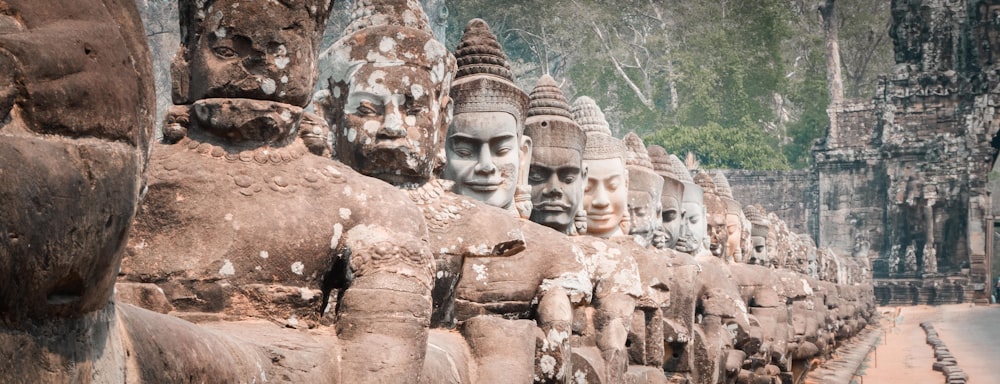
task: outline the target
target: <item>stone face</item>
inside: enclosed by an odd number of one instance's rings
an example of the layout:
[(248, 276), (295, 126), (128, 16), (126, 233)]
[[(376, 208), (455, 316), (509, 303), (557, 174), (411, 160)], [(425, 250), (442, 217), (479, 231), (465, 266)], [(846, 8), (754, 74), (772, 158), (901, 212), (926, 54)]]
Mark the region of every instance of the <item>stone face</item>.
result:
[[(143, 184), (141, 179), (152, 129), (154, 99), (148, 51), (134, 6), (107, 2), (63, 2), (40, 5), (31, 2), (5, 1), (0, 17), (0, 138), (0, 196), (5, 202), (0, 219), (4, 239), (0, 245), (0, 309), (8, 320), (36, 319), (80, 315), (105, 308), (110, 298), (124, 242)], [(73, 14), (81, 15), (77, 23), (67, 20)]]
[(524, 195), (520, 200), (525, 203), (518, 208), (514, 206), (515, 196), (519, 190), (527, 192), (528, 186), (522, 186), (531, 156), (531, 140), (523, 135), (528, 96), (516, 86), (505, 54), (486, 22), (475, 18), (467, 24), (464, 36), (456, 51), (458, 70), (451, 92), (454, 108), (454, 118), (448, 129), (445, 145), (447, 160), (443, 173), (444, 178), (455, 181), (453, 191), (497, 207), (508, 209), (521, 216), (530, 217), (530, 197)]

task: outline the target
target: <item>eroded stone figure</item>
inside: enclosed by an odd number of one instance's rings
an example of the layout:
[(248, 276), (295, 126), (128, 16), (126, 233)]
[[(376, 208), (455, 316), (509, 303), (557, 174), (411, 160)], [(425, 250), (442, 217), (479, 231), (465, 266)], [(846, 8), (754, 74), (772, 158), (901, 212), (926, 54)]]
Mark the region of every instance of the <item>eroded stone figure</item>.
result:
[(746, 262), (746, 257), (749, 253), (750, 245), (750, 228), (751, 224), (744, 214), (742, 205), (734, 198), (732, 189), (725, 175), (722, 171), (716, 171), (711, 174), (716, 188), (716, 193), (726, 205), (726, 226), (728, 237), (726, 251), (726, 256), (728, 260), (732, 260), (736, 262)]
[[(301, 131), (304, 126), (315, 128), (317, 123), (302, 124), (315, 80), (318, 45), (331, 3), (325, 0), (280, 2), (224, 0), (211, 2), (183, 1), (179, 4), (184, 39), (173, 66), (175, 105), (168, 114), (168, 125), (181, 125), (180, 134), (153, 148), (149, 169), (149, 192), (136, 221), (122, 270), (126, 282), (157, 283), (173, 306), (187, 318), (217, 319), (259, 317), (292, 327), (314, 327), (324, 324), (336, 325), (342, 372), (369, 380), (416, 380), (423, 362), (431, 311), (432, 261), (423, 214), (398, 189), (363, 176), (339, 162), (313, 155)], [(374, 359), (380, 360), (380, 370), (368, 372)]]
[(770, 266), (767, 247), (767, 239), (770, 225), (765, 214), (757, 206), (751, 205), (744, 206), (744, 213), (751, 225), (750, 235), (751, 243), (750, 253), (745, 260), (746, 263), (759, 265)]
[(661, 232), (657, 232), (659, 236), (654, 236), (653, 245), (659, 249), (673, 249), (682, 232), (682, 226), (685, 222), (682, 213), (682, 201), (684, 194), (684, 185), (674, 173), (669, 154), (661, 147), (657, 145), (649, 145), (648, 152), (655, 171), (663, 178), (664, 182), (661, 197)]
[(704, 252), (708, 252), (708, 240), (707, 215), (704, 200), (704, 190), (696, 184), (687, 168), (681, 160), (674, 155), (670, 155), (669, 160), (672, 173), (684, 186), (681, 208), (682, 223), (681, 228), (681, 233), (674, 248), (679, 251), (695, 255)]
[(708, 250), (714, 256), (720, 258), (725, 258), (725, 261), (730, 262), (734, 260), (726, 258), (728, 242), (728, 232), (726, 220), (726, 204), (716, 192), (716, 188), (711, 176), (707, 173), (699, 170), (694, 178), (696, 184), (702, 188), (704, 192), (704, 204), (706, 212), (705, 223), (707, 228), (708, 242)]
[[(455, 59), (434, 40), (426, 26), (426, 17), (415, 1), (387, 0), (355, 3), (355, 19), (344, 36), (324, 53), (321, 71), (325, 89), (315, 96), (333, 132), (336, 156), (359, 171), (402, 188), (424, 213), (435, 258), (434, 309), (432, 324), (439, 328), (431, 331), (422, 381), (437, 382), (448, 380), (483, 382), (491, 380), (532, 379), (535, 375), (536, 346), (558, 350), (548, 344), (569, 342), (575, 311), (590, 309), (597, 320), (581, 332), (600, 361), (590, 365), (601, 378), (625, 368), (610, 369), (615, 354), (624, 354), (624, 334), (637, 292), (638, 276), (634, 263), (612, 247), (570, 243), (563, 235), (517, 217), (511, 213), (452, 192), (452, 182), (436, 178), (433, 171), (443, 165), (445, 133), (451, 121), (450, 81), (456, 70)], [(558, 360), (547, 366), (553, 379), (569, 374), (568, 367)], [(463, 338), (445, 328), (458, 326)], [(471, 31), (478, 34), (479, 22), (474, 22)]]
[(628, 234), (628, 174), (625, 163), (625, 147), (621, 141), (611, 135), (610, 129), (602, 111), (593, 99), (582, 95), (573, 104), (572, 111), (574, 119), (581, 127), (587, 135), (587, 141), (583, 159), (587, 167), (587, 182), (585, 186), (582, 208), (587, 214), (587, 235), (604, 238)]
[(641, 246), (650, 246), (654, 236), (661, 226), (661, 196), (663, 189), (664, 179), (654, 172), (647, 150), (641, 138), (632, 131), (622, 139), (627, 149), (626, 156), (629, 183), (628, 204), (630, 223), (630, 229), (629, 233)]
[(551, 75), (543, 75), (531, 92), (530, 105), (525, 132), (534, 141), (528, 178), (531, 188), (531, 200), (533, 207), (530, 220), (567, 235), (577, 234), (577, 219), (583, 197), (583, 192), (586, 181), (587, 168), (583, 161), (583, 154), (587, 138), (582, 129), (572, 118), (568, 102)]
[(0, 195), (5, 203), (0, 218), (0, 313), (0, 349), (7, 357), (0, 364), (0, 377), (19, 382), (250, 382), (279, 377), (302, 382), (339, 382), (337, 342), (332, 332), (306, 334), (267, 322), (220, 323), (202, 326), (118, 302), (112, 297), (118, 268), (125, 250), (126, 237), (142, 193), (155, 105), (152, 70), (138, 12), (131, 1), (62, 1), (44, 2), (12, 0), (0, 2), (0, 77), (6, 77), (0, 102)]
[[(443, 178), (454, 181), (453, 192), (511, 211), (520, 217), (530, 217), (531, 206), (527, 186), (521, 187), (531, 156), (531, 138), (523, 135), (528, 95), (515, 85), (506, 56), (486, 22), (480, 19), (473, 19), (467, 25), (462, 39), (456, 51), (459, 68), (450, 93), (454, 104), (454, 117), (448, 129), (445, 144), (447, 162), (444, 167)], [(516, 208), (515, 199), (519, 190), (523, 191), (520, 204)]]

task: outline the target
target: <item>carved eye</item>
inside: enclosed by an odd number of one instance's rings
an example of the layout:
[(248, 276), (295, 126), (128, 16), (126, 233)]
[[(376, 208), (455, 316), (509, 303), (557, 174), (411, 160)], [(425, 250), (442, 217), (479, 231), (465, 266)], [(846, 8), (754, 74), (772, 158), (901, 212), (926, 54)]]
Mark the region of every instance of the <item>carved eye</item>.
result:
[(236, 51), (229, 47), (225, 46), (218, 46), (213, 48), (213, 52), (218, 56), (225, 59), (231, 59), (237, 57)]
[(563, 176), (562, 175), (561, 179), (563, 183), (570, 184), (576, 181), (577, 180), (577, 176), (573, 174), (568, 174)]
[(420, 114), (425, 110), (423, 109), (425, 108), (413, 106), (415, 107), (409, 107), (406, 112), (408, 116), (416, 116)]
[(377, 112), (373, 106), (366, 102), (362, 102), (358, 107), (356, 113), (362, 116), (373, 116), (377, 114)]

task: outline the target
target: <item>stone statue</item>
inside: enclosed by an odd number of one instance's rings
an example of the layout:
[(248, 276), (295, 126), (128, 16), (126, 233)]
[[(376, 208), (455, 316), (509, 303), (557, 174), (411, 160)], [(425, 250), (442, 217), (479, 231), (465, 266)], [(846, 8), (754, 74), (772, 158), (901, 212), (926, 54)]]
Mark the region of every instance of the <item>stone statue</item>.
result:
[(734, 198), (732, 189), (727, 178), (723, 172), (718, 170), (712, 173), (713, 181), (716, 187), (716, 192), (726, 205), (726, 227), (728, 235), (727, 248), (727, 258), (736, 262), (745, 262), (746, 256), (749, 252), (750, 246), (750, 230), (751, 224), (744, 214), (742, 205)]
[(685, 185), (677, 177), (674, 172), (670, 157), (664, 149), (657, 145), (648, 146), (648, 152), (655, 171), (663, 178), (664, 182), (661, 194), (661, 225), (662, 231), (653, 236), (653, 246), (659, 249), (673, 249), (681, 233), (682, 225), (685, 221), (682, 215), (682, 203)]
[(916, 253), (915, 244), (907, 245), (903, 258), (904, 270), (905, 273), (914, 273), (918, 272)]
[[(308, 334), (266, 322), (245, 321), (199, 325), (122, 303), (114, 298), (115, 280), (137, 204), (142, 197), (150, 139), (153, 133), (155, 100), (151, 65), (140, 19), (134, 1), (99, 1), (81, 0), (44, 2), (7, 0), (0, 4), (0, 76), (20, 87), (0, 90), (0, 196), (4, 202), (0, 218), (3, 240), (0, 244), (0, 348), (7, 356), (0, 364), (0, 377), (19, 382), (46, 383), (79, 382), (251, 382), (280, 377), (297, 382), (339, 382), (339, 352), (335, 334), (321, 331)], [(179, 193), (169, 200), (193, 197)], [(197, 238), (172, 239), (193, 243)]]
[(530, 96), (530, 106), (524, 134), (532, 138), (533, 146), (528, 181), (531, 186), (531, 202), (533, 206), (530, 219), (534, 222), (547, 226), (567, 235), (577, 234), (575, 222), (583, 197), (583, 192), (586, 181), (587, 169), (583, 161), (583, 154), (586, 144), (587, 136), (572, 118), (569, 105), (565, 97), (551, 76), (545, 75), (539, 79)]
[(656, 230), (661, 226), (661, 196), (664, 182), (663, 178), (654, 172), (645, 146), (641, 138), (632, 131), (624, 137), (623, 141), (627, 149), (626, 156), (628, 175), (629, 198), (628, 205), (630, 220), (630, 234), (641, 246), (649, 246)]
[(707, 217), (704, 201), (704, 190), (695, 183), (684, 163), (674, 155), (670, 155), (669, 159), (673, 173), (684, 185), (682, 201), (682, 225), (681, 235), (678, 239), (674, 249), (694, 255), (704, 252), (708, 252), (708, 240)]
[(587, 136), (587, 145), (584, 152), (583, 160), (587, 167), (587, 183), (584, 190), (583, 207), (587, 214), (587, 235), (605, 238), (627, 234), (628, 219), (627, 214), (628, 192), (628, 174), (625, 163), (625, 148), (622, 142), (611, 135), (610, 129), (603, 113), (592, 98), (582, 96), (573, 103), (572, 111), (574, 119), (583, 129)]
[(937, 273), (937, 263), (936, 250), (933, 244), (927, 243), (929, 244), (925, 244), (923, 252), (924, 266), (924, 274), (933, 274)]
[(766, 266), (770, 265), (767, 246), (767, 238), (770, 226), (766, 216), (757, 206), (751, 205), (746, 205), (743, 210), (746, 217), (751, 224), (750, 234), (752, 247), (750, 248), (750, 252), (745, 259), (746, 263)]
[(716, 188), (711, 176), (706, 172), (699, 170), (694, 178), (696, 184), (704, 189), (704, 203), (707, 214), (706, 217), (706, 224), (708, 231), (709, 244), (708, 249), (712, 255), (719, 258), (723, 258), (727, 262), (732, 262), (733, 260), (727, 257), (728, 233), (726, 218), (727, 216), (727, 207), (724, 201), (720, 198), (716, 192)]
[(456, 51), (458, 70), (451, 92), (454, 108), (454, 117), (448, 130), (445, 146), (447, 161), (443, 173), (444, 178), (454, 181), (454, 192), (512, 212), (526, 218), (530, 215), (530, 199), (526, 186), (520, 189), (524, 191), (522, 209), (516, 209), (514, 202), (523, 174), (527, 171), (532, 145), (530, 137), (523, 135), (525, 114), (529, 96), (515, 85), (506, 56), (486, 22), (480, 19), (473, 19), (466, 24), (465, 32)]
[[(316, 94), (323, 116), (332, 126), (336, 156), (362, 173), (390, 183), (406, 191), (410, 200), (423, 211), (434, 256), (433, 312), (422, 381), (435, 382), (478, 376), (470, 381), (483, 382), (538, 377), (543, 381), (571, 374), (566, 363), (572, 358), (574, 367), (601, 377), (620, 377), (624, 370), (625, 333), (639, 289), (638, 272), (633, 260), (616, 247), (596, 240), (574, 243), (561, 234), (451, 191), (452, 182), (436, 178), (434, 170), (444, 163), (445, 132), (451, 121), (450, 80), (456, 70), (454, 58), (426, 30), (426, 17), (415, 1), (375, 0), (355, 4), (356, 17), (343, 37), (321, 55), (321, 77), (328, 88)], [(550, 364), (532, 366), (537, 351)], [(578, 356), (597, 356), (596, 360), (576, 362), (577, 352), (589, 352)], [(463, 351), (470, 351), (474, 357), (457, 366)], [(465, 338), (455, 338), (450, 328), (458, 327)]]
[[(314, 83), (319, 41), (330, 9), (329, 2), (317, 0), (280, 2), (220, 0), (208, 3), (194, 0), (180, 2), (183, 42), (173, 67), (175, 105), (168, 114), (168, 122), (182, 126), (186, 134), (153, 148), (149, 169), (149, 191), (137, 219), (122, 268), (125, 282), (157, 283), (174, 306), (196, 319), (260, 317), (291, 327), (336, 326), (340, 372), (375, 382), (390, 380), (416, 381), (423, 363), (431, 311), (431, 290), (434, 272), (424, 216), (402, 191), (364, 176), (331, 159), (313, 155), (300, 131)], [(380, 370), (366, 372), (375, 358), (380, 362)]]

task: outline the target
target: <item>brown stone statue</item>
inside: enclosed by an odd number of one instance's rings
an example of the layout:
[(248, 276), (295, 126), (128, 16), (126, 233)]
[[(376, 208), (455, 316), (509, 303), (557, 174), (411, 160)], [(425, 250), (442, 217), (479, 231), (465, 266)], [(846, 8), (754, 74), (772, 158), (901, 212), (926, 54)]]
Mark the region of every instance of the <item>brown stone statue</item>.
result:
[(716, 192), (726, 205), (726, 227), (728, 235), (726, 254), (727, 259), (737, 262), (745, 262), (745, 255), (748, 255), (750, 246), (750, 223), (744, 214), (742, 205), (734, 198), (732, 188), (728, 180), (723, 172), (717, 170), (711, 174), (716, 188)]
[(674, 155), (670, 155), (669, 159), (674, 176), (684, 184), (682, 203), (682, 218), (681, 235), (678, 239), (674, 249), (694, 255), (704, 252), (708, 252), (708, 241), (707, 216), (703, 189), (695, 183), (689, 171), (682, 161)]
[[(552, 76), (545, 75), (540, 78), (532, 91), (525, 132), (533, 140), (533, 146), (528, 181), (531, 185), (531, 221), (541, 224), (567, 235), (577, 234), (577, 213), (583, 200), (583, 191), (587, 176), (587, 167), (583, 162), (583, 151), (587, 144), (587, 136), (573, 118), (568, 102)], [(582, 222), (582, 227), (586, 228), (586, 222)]]
[(534, 141), (528, 180), (531, 185), (532, 206), (531, 221), (550, 227), (564, 234), (571, 235), (577, 233), (575, 222), (583, 197), (583, 192), (586, 181), (587, 169), (583, 161), (583, 154), (587, 138), (586, 134), (572, 118), (569, 105), (565, 97), (551, 76), (545, 75), (539, 79), (530, 96), (530, 106), (525, 130), (527, 135)]
[(684, 194), (684, 185), (674, 173), (669, 154), (661, 147), (657, 145), (649, 145), (648, 152), (655, 171), (664, 181), (661, 197), (661, 231), (654, 235), (653, 246), (659, 249), (673, 249), (681, 233), (682, 225), (685, 221), (682, 216), (682, 201)]
[[(132, 1), (34, 1), (4, 0), (0, 4), (0, 74), (19, 87), (0, 90), (0, 197), (5, 201), (0, 216), (0, 349), (7, 357), (0, 361), (0, 375), (4, 381), (38, 383), (89, 382), (254, 382), (277, 378), (301, 382), (340, 382), (336, 337), (330, 332), (303, 333), (267, 322), (220, 323), (203, 326), (117, 302), (112, 295), (119, 264), (126, 249), (126, 237), (143, 190), (155, 105), (152, 70), (138, 12)], [(193, 246), (200, 238), (173, 238)], [(169, 200), (194, 197), (180, 192)]]
[[(508, 210), (519, 216), (530, 217), (531, 203), (526, 187), (520, 186), (530, 160), (532, 143), (531, 138), (523, 135), (528, 95), (515, 85), (506, 55), (485, 21), (473, 18), (466, 26), (465, 32), (456, 52), (458, 71), (450, 93), (454, 104), (454, 117), (448, 130), (445, 146), (447, 161), (443, 173), (444, 178), (455, 182), (453, 192)], [(519, 209), (514, 205), (519, 186), (523, 192)]]
[(627, 149), (626, 159), (628, 174), (629, 200), (628, 205), (630, 220), (630, 234), (640, 245), (647, 246), (651, 245), (654, 234), (661, 225), (661, 194), (663, 190), (664, 179), (653, 170), (651, 162), (645, 146), (641, 138), (632, 131), (622, 139)]
[(707, 212), (706, 219), (706, 224), (708, 231), (709, 244), (708, 249), (714, 257), (724, 258), (728, 263), (733, 260), (727, 258), (728, 232), (726, 225), (727, 208), (725, 202), (720, 198), (716, 192), (716, 188), (711, 176), (706, 172), (699, 170), (694, 179), (696, 184), (703, 188), (704, 192), (704, 204)]
[[(415, 381), (422, 366), (431, 311), (432, 259), (424, 217), (402, 191), (364, 176), (331, 159), (312, 155), (300, 131), (314, 82), (318, 46), (330, 5), (328, 1), (290, 1), (280, 2), (229, 0), (209, 1), (181, 1), (183, 44), (173, 66), (175, 105), (168, 115), (168, 122), (182, 125), (187, 135), (154, 147), (149, 168), (149, 192), (138, 216), (122, 271), (127, 282), (157, 283), (174, 307), (197, 318), (220, 319), (262, 317), (293, 328), (335, 324), (339, 346), (331, 350), (342, 357), (338, 370), (346, 376), (375, 382), (389, 380)], [(372, 360), (379, 361), (378, 370), (372, 370)]]
[(751, 241), (751, 245), (750, 252), (745, 259), (745, 263), (752, 264), (770, 266), (770, 261), (768, 256), (767, 243), (767, 239), (770, 226), (766, 215), (757, 206), (751, 205), (744, 206), (744, 213), (751, 225), (750, 235)]
[(625, 163), (625, 148), (622, 142), (611, 135), (610, 129), (603, 113), (592, 98), (581, 96), (574, 102), (572, 111), (574, 119), (583, 129), (587, 136), (587, 143), (583, 158), (588, 170), (582, 208), (587, 213), (587, 224), (586, 235), (607, 238), (628, 233), (628, 174)]
[[(414, 1), (388, 0), (361, 2), (355, 5), (356, 19), (343, 37), (325, 52), (320, 67), (325, 88), (317, 95), (323, 115), (332, 126), (336, 156), (361, 172), (401, 187), (424, 213), (435, 261), (434, 306), (432, 324), (422, 378), (425, 382), (456, 381), (486, 382), (531, 379), (542, 370), (555, 380), (571, 374), (566, 346), (574, 342), (573, 360), (577, 351), (587, 353), (576, 367), (600, 377), (619, 377), (624, 370), (625, 332), (638, 290), (638, 273), (633, 260), (612, 245), (569, 242), (565, 236), (494, 207), (452, 192), (452, 182), (435, 178), (433, 171), (444, 161), (442, 146), (451, 118), (450, 80), (455, 71), (454, 60), (426, 30), (426, 17)], [(545, 364), (533, 364), (537, 345), (542, 354)], [(574, 322), (576, 312), (589, 314), (578, 323)], [(463, 334), (458, 337), (451, 328), (456, 326)]]

